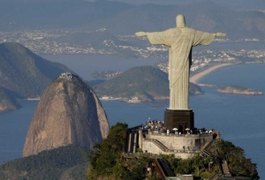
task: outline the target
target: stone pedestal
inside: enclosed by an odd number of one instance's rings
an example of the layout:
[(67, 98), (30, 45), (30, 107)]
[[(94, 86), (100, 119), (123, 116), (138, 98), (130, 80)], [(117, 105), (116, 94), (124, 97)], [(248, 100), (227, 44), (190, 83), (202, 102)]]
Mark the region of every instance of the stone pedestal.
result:
[(176, 110), (166, 109), (164, 119), (165, 127), (171, 130), (174, 128), (178, 128), (178, 131), (182, 133), (184, 133), (186, 128), (193, 129), (194, 129), (194, 112), (191, 110)]

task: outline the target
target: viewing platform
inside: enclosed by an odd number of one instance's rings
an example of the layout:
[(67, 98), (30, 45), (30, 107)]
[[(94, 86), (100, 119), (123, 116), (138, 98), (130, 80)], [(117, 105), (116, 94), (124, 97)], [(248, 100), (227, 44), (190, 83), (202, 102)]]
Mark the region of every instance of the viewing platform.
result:
[(206, 145), (210, 143), (220, 135), (214, 130), (199, 129), (195, 129), (191, 130), (187, 128), (184, 133), (178, 132), (177, 128), (170, 129), (166, 129), (164, 125), (163, 121), (149, 121), (144, 125), (140, 126), (130, 129), (128, 136), (128, 143), (127, 152), (134, 153), (138, 150), (140, 150), (145, 153), (158, 154), (165, 154), (169, 155), (173, 154), (177, 158), (181, 158), (185, 159), (189, 158), (193, 156), (197, 153), (200, 153)]

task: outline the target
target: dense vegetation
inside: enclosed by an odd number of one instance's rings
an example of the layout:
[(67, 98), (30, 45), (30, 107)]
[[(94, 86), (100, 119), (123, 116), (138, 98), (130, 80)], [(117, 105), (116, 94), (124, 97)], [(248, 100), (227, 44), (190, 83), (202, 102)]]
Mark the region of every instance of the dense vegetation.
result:
[(253, 164), (249, 158), (248, 160), (245, 156), (243, 148), (237, 147), (230, 142), (221, 140), (222, 141), (218, 141), (214, 144), (213, 144), (209, 150), (210, 154), (214, 157), (214, 161), (226, 160), (227, 161), (230, 172), (233, 176), (248, 176), (252, 178), (253, 179), (257, 179), (258, 175), (256, 168), (256, 164)]
[(95, 146), (93, 151), (90, 156), (90, 160), (91, 164), (88, 173), (88, 179), (95, 179), (103, 177), (110, 179), (121, 179), (119, 180), (126, 179), (130, 180), (139, 179), (143, 179), (145, 175), (143, 170), (149, 160), (143, 156), (136, 158), (135, 157), (129, 158), (123, 154), (126, 144), (127, 129), (127, 125), (119, 123), (110, 129), (109, 137), (102, 142), (102, 143)]
[(250, 159), (247, 159), (244, 154), (244, 151), (240, 148), (235, 146), (230, 142), (221, 140), (217, 140), (214, 144), (213, 143), (209, 149), (208, 147), (208, 153), (211, 155), (207, 157), (203, 157), (199, 155), (199, 154), (190, 159), (177, 159), (171, 156), (162, 156), (169, 161), (174, 170), (176, 174), (192, 174), (196, 177), (201, 177), (205, 179), (208, 179), (219, 175), (217, 174), (222, 174), (221, 168), (222, 164), (226, 161), (228, 166), (228, 170), (233, 177), (248, 177), (251, 179), (259, 179), (258, 173), (256, 168), (256, 164), (253, 164)]
[(242, 149), (233, 145), (231, 142), (220, 140), (216, 140), (207, 150), (209, 154), (206, 158), (198, 154), (189, 159), (178, 159), (171, 156), (160, 155), (156, 157), (145, 154), (140, 152), (133, 155), (122, 153), (125, 147), (127, 126), (126, 124), (118, 124), (111, 128), (108, 138), (103, 141), (103, 143), (95, 146), (90, 158), (91, 165), (88, 172), (88, 178), (95, 179), (105, 178), (112, 179), (143, 179), (145, 176), (145, 169), (150, 161), (155, 158), (161, 158), (167, 160), (176, 174), (193, 174), (194, 177), (207, 179), (219, 176), (225, 171), (221, 169), (223, 162), (227, 162), (229, 170), (232, 176), (243, 177), (248, 177), (251, 179), (259, 179), (258, 174), (256, 169), (256, 165), (251, 162), (251, 160), (246, 158)]
[[(169, 88), (168, 75), (164, 72), (155, 67), (149, 66), (143, 66), (141, 67), (134, 67), (112, 79), (106, 81), (95, 86), (94, 87), (96, 93), (100, 96), (106, 96), (126, 98), (137, 97), (142, 101), (150, 101), (163, 99), (168, 98), (169, 94)], [(200, 89), (194, 85), (192, 85), (190, 91), (194, 94), (199, 91), (200, 93)]]
[(168, 84), (167, 75), (158, 69), (150, 66), (146, 66), (144, 67), (138, 67), (132, 68), (114, 78), (96, 86), (95, 85), (95, 90), (98, 95), (103, 95), (115, 97), (122, 97), (127, 98), (137, 96), (144, 100), (154, 99), (157, 96), (162, 96), (167, 97), (169, 92), (168, 88)]
[(78, 147), (71, 146), (67, 146), (52, 150), (41, 152), (40, 154), (19, 159), (18, 160), (10, 161), (0, 167), (0, 174), (1, 180), (14, 179), (35, 179), (42, 180), (47, 179), (51, 180), (64, 179), (71, 179), (80, 180), (85, 179), (85, 173), (88, 162), (88, 151), (82, 148)]

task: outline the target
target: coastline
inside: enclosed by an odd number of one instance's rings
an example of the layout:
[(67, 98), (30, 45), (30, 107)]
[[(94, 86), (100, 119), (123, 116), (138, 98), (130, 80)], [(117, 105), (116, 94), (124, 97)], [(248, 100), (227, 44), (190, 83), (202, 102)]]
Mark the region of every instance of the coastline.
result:
[(233, 65), (233, 63), (221, 63), (223, 64), (218, 64), (211, 66), (210, 66), (199, 72), (195, 74), (190, 78), (190, 82), (195, 83), (193, 84), (198, 84), (198, 81), (205, 76), (214, 71), (218, 69), (226, 66)]

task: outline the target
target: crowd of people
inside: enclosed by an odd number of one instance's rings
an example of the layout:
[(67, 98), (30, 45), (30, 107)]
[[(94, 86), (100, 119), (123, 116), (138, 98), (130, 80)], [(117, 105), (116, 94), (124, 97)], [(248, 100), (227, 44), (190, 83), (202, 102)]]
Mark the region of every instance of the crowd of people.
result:
[(204, 128), (198, 129), (197, 128), (193, 129), (186, 128), (182, 133), (177, 127), (170, 129), (169, 129), (164, 125), (164, 121), (154, 120), (149, 120), (144, 124), (142, 126), (142, 130), (145, 132), (151, 132), (167, 134), (167, 135), (171, 134), (175, 134), (179, 135), (184, 134), (196, 134), (215, 133), (216, 131), (214, 129), (208, 130)]

